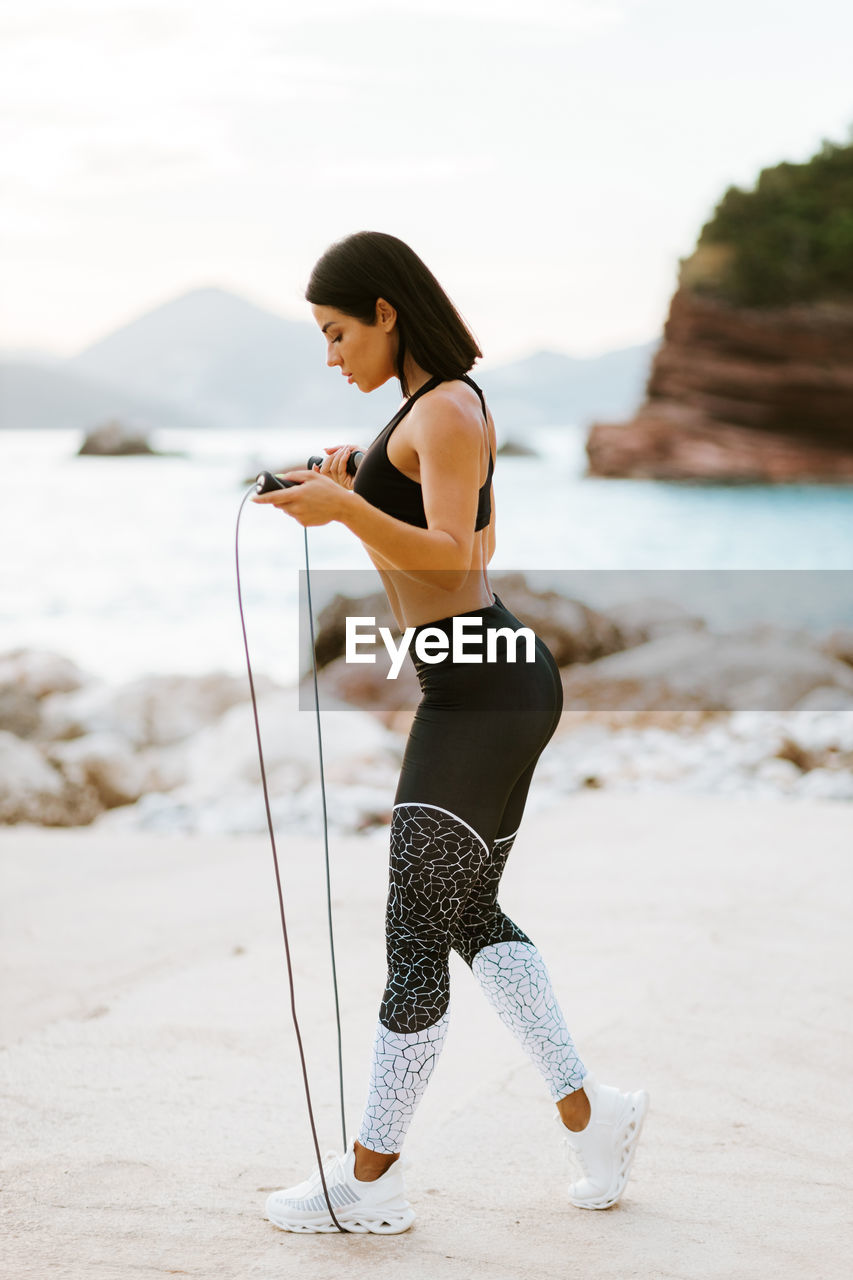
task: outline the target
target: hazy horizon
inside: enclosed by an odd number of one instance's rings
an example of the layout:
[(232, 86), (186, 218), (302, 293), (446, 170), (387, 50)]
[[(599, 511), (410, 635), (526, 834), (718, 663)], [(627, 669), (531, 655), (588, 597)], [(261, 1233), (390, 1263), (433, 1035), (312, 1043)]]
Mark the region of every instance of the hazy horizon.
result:
[[(242, 292), (238, 293), (232, 289), (223, 290), (221, 286), (214, 284), (202, 284), (143, 310), (103, 333), (77, 350), (66, 353), (53, 352), (34, 347), (16, 347), (0, 345), (0, 358), (45, 364), (54, 361), (61, 363), (78, 355), (112, 336), (121, 329), (132, 324), (159, 309), (188, 296), (191, 292), (220, 291), (288, 321), (303, 324), (308, 328), (313, 328), (313, 321), (306, 303), (306, 313), (301, 316), (288, 315)], [(534, 356), (554, 353), (571, 357), (574, 353), (539, 345), (498, 360), (485, 358), (477, 363), (478, 368), (505, 365)], [(642, 342), (628, 344), (623, 348), (609, 348), (600, 355), (611, 355), (646, 344)], [(322, 361), (324, 349), (321, 342), (318, 346), (318, 358)]]
[(313, 261), (332, 240), (364, 226), (393, 232), (409, 242), (441, 280), (479, 337), (487, 364), (501, 363), (543, 348), (585, 358), (659, 337), (679, 267), (728, 185), (751, 187), (762, 167), (807, 160), (825, 139), (847, 141), (853, 112), (847, 63), (853, 40), (853, 9), (834, 0), (814, 0), (805, 19), (800, 4), (723, 0), (685, 5), (665, 0), (426, 0), (330, 3), (319, 9), (307, 0), (214, 0), (202, 11), (181, 0), (8, 0), (3, 9), (4, 202), (0, 211), (4, 284), (0, 313), (0, 349), (65, 358), (192, 288), (221, 287), (290, 319), (311, 321), (302, 293)]

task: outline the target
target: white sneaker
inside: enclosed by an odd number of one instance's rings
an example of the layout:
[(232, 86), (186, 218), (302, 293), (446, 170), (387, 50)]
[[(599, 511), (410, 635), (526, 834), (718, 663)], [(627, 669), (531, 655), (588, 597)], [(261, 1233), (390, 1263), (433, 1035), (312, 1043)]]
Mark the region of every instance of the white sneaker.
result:
[[(407, 1165), (401, 1156), (375, 1181), (357, 1181), (354, 1172), (354, 1149), (351, 1143), (343, 1158), (334, 1152), (327, 1153), (323, 1163), (323, 1170), (331, 1203), (339, 1223), (349, 1231), (360, 1233), (395, 1234), (408, 1230), (415, 1218), (415, 1214), (405, 1196), (402, 1172)], [(316, 1233), (336, 1231), (324, 1194), (318, 1169), (307, 1180), (290, 1188), (273, 1192), (266, 1200), (266, 1217), (276, 1226), (287, 1231)]]
[(568, 1149), (580, 1167), (583, 1177), (569, 1186), (569, 1201), (578, 1208), (605, 1209), (617, 1203), (625, 1188), (649, 1103), (649, 1094), (644, 1090), (625, 1094), (614, 1087), (599, 1084), (592, 1075), (586, 1074), (582, 1086), (589, 1099), (591, 1110), (589, 1122), (583, 1130), (575, 1132), (565, 1126), (558, 1115)]

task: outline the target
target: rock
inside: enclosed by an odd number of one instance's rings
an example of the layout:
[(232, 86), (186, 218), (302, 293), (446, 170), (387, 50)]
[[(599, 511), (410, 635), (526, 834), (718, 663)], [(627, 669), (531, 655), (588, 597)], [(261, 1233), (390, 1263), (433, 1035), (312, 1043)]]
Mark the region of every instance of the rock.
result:
[(156, 452), (150, 445), (143, 431), (128, 427), (117, 420), (111, 420), (94, 428), (87, 433), (78, 451), (78, 456), (90, 455), (99, 456), (154, 455)]
[(788, 641), (745, 642), (737, 637), (690, 631), (665, 637), (562, 674), (566, 708), (681, 708), (781, 710), (791, 708), (812, 690), (829, 684), (853, 694), (853, 674), (846, 665), (806, 646), (798, 647)]
[(159, 782), (155, 771), (143, 755), (134, 752), (125, 739), (106, 733), (95, 733), (66, 742), (52, 744), (46, 753), (47, 760), (60, 770), (67, 782), (80, 789), (89, 788), (95, 793), (102, 809), (109, 809), (134, 802)]
[(513, 439), (508, 439), (497, 448), (497, 457), (540, 457), (538, 451), (524, 442)]
[[(174, 752), (184, 758), (186, 780), (209, 794), (234, 778), (255, 785), (259, 777), (256, 739), (251, 705), (243, 704), (234, 707), (218, 721), (195, 735)], [(288, 788), (314, 781), (319, 775), (315, 713), (311, 709), (299, 710), (295, 690), (287, 689), (269, 693), (258, 698), (258, 713), (268, 778), (273, 782), (280, 773), (283, 786)], [(371, 717), (355, 709), (336, 710), (322, 708), (323, 763), (327, 769), (343, 761), (349, 766), (355, 758), (361, 772), (399, 758), (399, 742)]]
[[(522, 624), (531, 626), (551, 651), (559, 666), (575, 663), (589, 663), (626, 648), (626, 639), (619, 627), (606, 613), (569, 598), (552, 589), (536, 589), (523, 572), (490, 575), (493, 589)], [(535, 573), (529, 576), (535, 581)]]
[[(217, 720), (231, 707), (248, 700), (248, 683), (243, 678), (214, 673), (206, 676), (148, 676), (117, 688), (105, 682), (92, 682), (73, 693), (47, 698), (42, 708), (42, 736), (54, 739), (70, 739), (93, 733), (109, 733), (123, 738), (137, 748), (168, 745), (184, 739)], [(267, 678), (259, 675), (255, 682), (257, 691), (261, 693), (277, 686)]]
[[(315, 655), (318, 671), (325, 667), (344, 654), (346, 645), (346, 617), (357, 615), (375, 618), (375, 626), (389, 628), (395, 636), (399, 637), (399, 628), (392, 612), (385, 591), (359, 596), (348, 596), (342, 593), (336, 594), (320, 611), (315, 618)], [(300, 675), (312, 679), (312, 667), (308, 666)], [(307, 651), (310, 660), (310, 646)]]
[(101, 809), (96, 795), (89, 788), (68, 786), (63, 776), (44, 759), (36, 746), (4, 731), (0, 731), (0, 823), (9, 824), (26, 822), (49, 826), (77, 825), (89, 823)]
[(802, 776), (802, 772), (793, 761), (782, 758), (772, 758), (762, 762), (755, 771), (755, 777), (760, 781), (768, 784), (775, 789), (780, 789), (789, 793), (796, 787)]
[(793, 711), (842, 711), (853, 712), (853, 693), (831, 685), (821, 685), (813, 689), (794, 704)]
[[(760, 625), (724, 635), (711, 635), (690, 615), (673, 608), (660, 622), (669, 633), (561, 672), (567, 697), (562, 723), (539, 764), (530, 799), (531, 811), (560, 795), (593, 786), (816, 795), (838, 802), (853, 800), (853, 670), (808, 633)], [(242, 678), (212, 677), (150, 677), (117, 689), (97, 680), (20, 705), (43, 711), (37, 733), (25, 742), (8, 732), (0, 733), (0, 821), (68, 825), (88, 823), (153, 831), (215, 833), (265, 832), (266, 822), (251, 704)], [(392, 695), (384, 695), (380, 663), (349, 673), (338, 658), (320, 672), (320, 703), (329, 830), (362, 831), (388, 824), (407, 733), (420, 692), (409, 662)], [(289, 689), (259, 679), (259, 716), (275, 827), (321, 836), (323, 817), (312, 681)], [(640, 600), (604, 619), (604, 637), (631, 641), (655, 627), (654, 602)], [(506, 575), (496, 590), (509, 596), (521, 622), (545, 595), (531, 591), (522, 575)], [(351, 706), (352, 680), (368, 692), (372, 715)], [(37, 680), (35, 664), (25, 665), (32, 690), (52, 689), (57, 675)], [(582, 610), (570, 615), (575, 634), (583, 637), (588, 618)], [(592, 616), (589, 649), (594, 648), (600, 615)], [(66, 685), (82, 677), (66, 673)]]
[(706, 622), (700, 617), (690, 613), (673, 600), (663, 598), (643, 597), (602, 608), (600, 612), (616, 626), (622, 638), (625, 648), (630, 648), (647, 641), (684, 631), (698, 631), (706, 629)]
[(41, 721), (41, 716), (39, 699), (24, 689), (12, 684), (0, 683), (0, 729), (11, 733), (20, 738), (27, 738), (33, 736), (39, 728)]
[(10, 733), (3, 730), (0, 734), (0, 821), (6, 823), (25, 821), (41, 821), (47, 805), (56, 807), (65, 789), (61, 775), (47, 764), (36, 747), (20, 740)]
[(0, 728), (23, 738), (35, 736), (39, 732), (42, 718), (42, 701), (53, 692), (75, 690), (83, 685), (87, 677), (74, 663), (51, 652), (18, 649), (0, 655)]
[(744, 308), (697, 293), (682, 285), (673, 296), (663, 341), (653, 359), (645, 402), (630, 423), (594, 423), (586, 443), (590, 475), (742, 482), (853, 481), (853, 370), (849, 354), (853, 344), (853, 303), (814, 303), (772, 308)]
[(73, 691), (82, 687), (91, 677), (72, 661), (51, 651), (24, 649), (16, 649), (0, 655), (0, 687), (12, 684), (38, 700), (53, 693)]
[(803, 749), (820, 757), (828, 753), (842, 753), (853, 754), (853, 715), (847, 712), (804, 710), (796, 709), (781, 718), (782, 729), (786, 737), (793, 740)]
[(609, 733), (599, 721), (576, 720), (576, 728), (553, 739), (537, 767), (536, 784), (560, 794), (591, 786), (630, 789), (668, 788), (726, 794), (813, 794), (839, 801), (853, 800), (853, 751), (846, 750), (848, 732), (853, 739), (853, 716), (840, 717), (831, 713), (736, 712), (701, 727), (695, 734), (665, 733), (650, 726)]
[(840, 800), (853, 800), (853, 772), (817, 768), (802, 777), (796, 788), (796, 793), (804, 797)]
[[(402, 710), (414, 711), (421, 697), (420, 687), (414, 667), (410, 659), (406, 658), (397, 676), (391, 680), (388, 676), (392, 662), (383, 644), (376, 652), (376, 663), (348, 663), (342, 654), (318, 672), (318, 700), (321, 711), (354, 708), (378, 714), (388, 728), (393, 722), (387, 718)], [(308, 674), (300, 683), (301, 705), (307, 708), (314, 705), (313, 674)]]
[[(156, 753), (155, 767), (169, 780), (169, 794), (145, 795), (131, 810), (118, 811), (100, 821), (152, 830), (222, 833), (263, 832), (266, 828), (254, 723), (250, 704), (233, 706), (220, 720), (183, 741)], [(323, 710), (321, 721), (329, 823), (333, 829), (363, 829), (383, 820), (397, 784), (403, 744), (370, 716), (353, 709)], [(320, 832), (322, 814), (319, 786), (319, 762), (315, 716), (312, 710), (298, 710), (296, 689), (270, 691), (259, 699), (258, 710), (273, 818), (280, 830), (291, 824), (304, 831)]]
[(821, 649), (830, 656), (842, 660), (853, 667), (853, 627), (841, 627), (833, 630), (824, 637), (821, 644)]

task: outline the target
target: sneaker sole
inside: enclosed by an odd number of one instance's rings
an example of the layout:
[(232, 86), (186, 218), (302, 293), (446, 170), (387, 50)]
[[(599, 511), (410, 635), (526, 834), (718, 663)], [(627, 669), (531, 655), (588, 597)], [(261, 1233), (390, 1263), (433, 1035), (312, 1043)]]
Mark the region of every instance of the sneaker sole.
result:
[[(409, 1204), (380, 1206), (369, 1209), (336, 1212), (337, 1219), (346, 1230), (354, 1233), (399, 1234), (412, 1227), (416, 1215)], [(271, 1224), (282, 1230), (298, 1233), (337, 1233), (338, 1229), (332, 1221), (329, 1214), (320, 1214), (289, 1219), (282, 1216), (267, 1215)]]
[(595, 1200), (575, 1198), (569, 1188), (569, 1199), (571, 1204), (580, 1208), (601, 1210), (614, 1206), (622, 1196), (628, 1180), (649, 1104), (649, 1093), (643, 1090), (630, 1095), (632, 1105), (622, 1129), (622, 1160), (612, 1189)]

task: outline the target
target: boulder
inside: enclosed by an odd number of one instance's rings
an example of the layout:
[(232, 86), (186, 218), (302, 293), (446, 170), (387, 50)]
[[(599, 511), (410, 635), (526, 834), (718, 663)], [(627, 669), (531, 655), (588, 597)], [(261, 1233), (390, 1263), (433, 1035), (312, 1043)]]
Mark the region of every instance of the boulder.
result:
[(69, 785), (61, 773), (45, 760), (36, 746), (5, 731), (0, 731), (0, 823), (9, 824), (26, 822), (49, 826), (79, 825), (89, 823), (102, 809), (95, 792), (86, 786)]
[(0, 687), (12, 684), (38, 700), (54, 693), (67, 693), (80, 688), (92, 678), (73, 661), (51, 651), (19, 648), (0, 655)]
[(796, 705), (813, 690), (829, 685), (847, 693), (853, 693), (853, 673), (845, 664), (807, 646), (793, 644), (790, 637), (759, 641), (702, 632), (684, 632), (664, 637), (562, 674), (566, 709), (609, 709), (700, 708), (711, 710), (786, 710)]
[(73, 662), (49, 651), (18, 649), (0, 655), (0, 728), (23, 738), (33, 737), (40, 732), (43, 700), (53, 693), (73, 691), (83, 686), (88, 677)]
[(535, 448), (520, 440), (511, 438), (504, 441), (497, 449), (497, 456), (502, 457), (530, 457), (537, 458), (541, 456)]
[[(349, 596), (338, 592), (315, 616), (315, 655), (318, 671), (345, 654), (346, 634), (346, 618), (357, 614), (368, 617), (374, 617), (376, 627), (387, 627), (398, 637), (399, 629), (385, 593), (381, 591), (359, 596)], [(312, 667), (308, 666), (300, 675), (311, 678)], [(306, 652), (310, 660), (310, 645)]]
[(25, 689), (9, 683), (0, 683), (0, 728), (21, 738), (30, 738), (38, 731), (41, 721), (40, 700)]
[[(132, 826), (150, 830), (220, 833), (263, 832), (266, 824), (253, 716), (249, 703), (232, 707), (218, 722), (156, 753), (156, 768), (169, 785), (168, 794), (147, 794), (132, 808), (117, 810), (100, 820), (109, 825)], [(323, 758), (329, 824), (333, 829), (360, 830), (388, 820), (402, 755), (402, 742), (370, 716), (352, 708), (333, 710), (322, 707)], [(259, 698), (258, 711), (273, 818), (280, 832), (290, 825), (302, 831), (320, 832), (322, 816), (316, 722), (313, 711), (298, 709), (296, 689), (272, 691)]]
[(530, 583), (535, 581), (535, 574), (525, 575), (522, 571), (490, 575), (493, 588), (513, 614), (524, 625), (529, 626), (540, 636), (552, 653), (558, 665), (593, 662), (606, 655), (618, 652), (626, 647), (626, 639), (619, 627), (606, 613), (569, 598), (560, 592), (549, 588), (537, 588)]
[(734, 482), (853, 481), (853, 304), (838, 302), (800, 303), (784, 307), (745, 308), (702, 294), (682, 285), (673, 296), (662, 342), (653, 359), (644, 403), (629, 423), (593, 423), (587, 439), (588, 473), (592, 475)]
[(704, 631), (707, 627), (704, 619), (688, 611), (671, 599), (648, 597), (641, 597), (601, 608), (600, 612), (616, 626), (626, 649), (651, 640), (686, 631)]
[[(347, 663), (344, 654), (336, 658), (317, 673), (318, 699), (321, 711), (355, 708), (374, 713), (387, 727), (391, 727), (393, 714), (401, 710), (414, 710), (420, 700), (421, 692), (414, 666), (407, 656), (396, 678), (388, 678), (391, 662), (384, 645), (376, 650), (376, 663)], [(314, 706), (313, 673), (302, 678), (299, 688), (300, 705), (307, 709)]]
[(821, 645), (822, 651), (831, 656), (853, 666), (853, 627), (837, 627), (824, 636)]
[[(181, 773), (184, 785), (206, 798), (236, 782), (257, 785), (260, 779), (255, 727), (250, 703), (235, 706), (217, 721), (166, 753), (176, 762), (175, 773)], [(319, 771), (315, 714), (312, 709), (300, 710), (294, 688), (267, 693), (257, 700), (267, 777), (273, 786), (288, 790), (318, 781)], [(354, 759), (360, 772), (399, 761), (400, 743), (370, 716), (354, 708), (328, 709), (321, 702), (324, 766), (327, 771), (341, 765), (350, 768)]]
[(111, 420), (94, 428), (87, 433), (78, 451), (78, 456), (88, 455), (101, 456), (149, 455), (155, 455), (156, 451), (150, 445), (143, 431), (126, 426), (117, 420)]
[(853, 713), (853, 692), (838, 687), (834, 685), (819, 685), (811, 690), (794, 704), (793, 711), (833, 711)]
[[(50, 697), (42, 704), (42, 737), (66, 740), (94, 733), (107, 733), (121, 737), (136, 748), (165, 746), (189, 737), (205, 726), (215, 722), (231, 707), (249, 700), (248, 684), (245, 678), (214, 673), (204, 676), (147, 676), (119, 687), (97, 680), (72, 693)], [(255, 679), (256, 689), (261, 692), (277, 687), (269, 678), (261, 676)]]
[(94, 792), (102, 809), (109, 809), (134, 802), (160, 781), (153, 766), (144, 756), (133, 751), (124, 738), (106, 733), (94, 733), (69, 741), (52, 744), (45, 752), (46, 759), (61, 772), (67, 783), (78, 789), (88, 789)]

